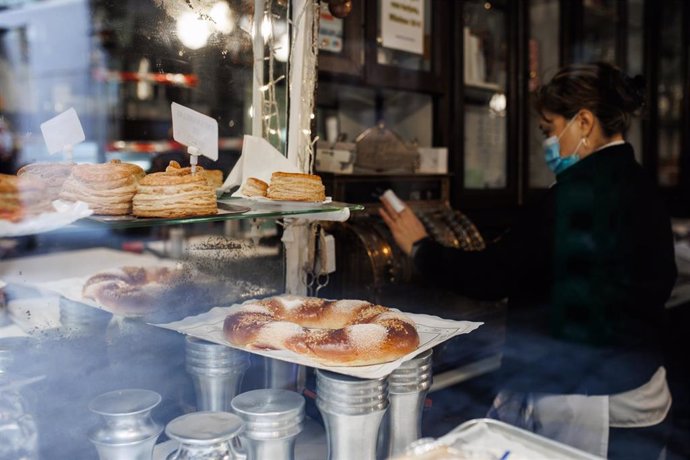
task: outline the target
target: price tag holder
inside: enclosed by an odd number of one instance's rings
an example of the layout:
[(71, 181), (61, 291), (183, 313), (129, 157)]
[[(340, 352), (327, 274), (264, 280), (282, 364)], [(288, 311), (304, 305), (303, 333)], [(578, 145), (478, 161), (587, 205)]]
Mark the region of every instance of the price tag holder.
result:
[(44, 139), (48, 148), (48, 152), (52, 155), (59, 152), (64, 152), (66, 156), (67, 161), (72, 161), (72, 150), (73, 146), (82, 142), (86, 139), (80, 120), (74, 107), (67, 110), (40, 125)]
[(191, 155), (190, 162), (194, 173), (198, 155), (203, 155), (215, 161), (218, 159), (218, 124), (216, 120), (208, 116), (181, 105), (174, 102), (171, 105), (173, 129), (173, 139), (178, 142), (188, 147), (188, 152)]

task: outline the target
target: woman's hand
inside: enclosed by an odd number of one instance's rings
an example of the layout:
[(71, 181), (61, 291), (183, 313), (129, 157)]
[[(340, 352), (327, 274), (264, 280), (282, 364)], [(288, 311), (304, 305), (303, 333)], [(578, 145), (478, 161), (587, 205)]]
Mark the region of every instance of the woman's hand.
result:
[(389, 228), (397, 244), (406, 254), (410, 255), (415, 242), (428, 236), (424, 226), (408, 205), (398, 214), (386, 200), (381, 200), (383, 207), (379, 209), (379, 213)]

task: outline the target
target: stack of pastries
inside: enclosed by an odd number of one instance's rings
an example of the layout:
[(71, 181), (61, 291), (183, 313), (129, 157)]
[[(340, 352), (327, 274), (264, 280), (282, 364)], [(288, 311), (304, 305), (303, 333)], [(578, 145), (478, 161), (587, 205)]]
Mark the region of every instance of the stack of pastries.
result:
[(82, 164), (74, 166), (70, 175), (64, 183), (59, 197), (69, 201), (85, 201), (95, 214), (104, 215), (126, 215), (130, 213), (132, 208), (132, 199), (137, 190), (137, 182), (146, 175), (142, 168), (134, 164), (122, 163), (118, 160), (113, 160), (108, 163), (102, 164)]
[(51, 201), (47, 193), (47, 188), (44, 182), (39, 179), (28, 177), (22, 177), (4, 174), (0, 174), (0, 219), (16, 222), (28, 217), (52, 210)]
[(192, 175), (190, 167), (182, 168), (176, 161), (171, 161), (165, 172), (160, 172), (147, 175), (139, 183), (136, 194), (134, 195), (132, 213), (139, 217), (150, 217), (177, 218), (217, 214), (217, 205), (215, 188), (208, 184), (203, 168), (197, 167), (197, 172)]
[(23, 167), (17, 172), (17, 176), (29, 177), (39, 179), (45, 183), (47, 196), (51, 200), (58, 199), (64, 183), (70, 175), (75, 164), (71, 163), (33, 163)]
[(267, 198), (275, 200), (299, 201), (310, 202), (321, 202), (325, 200), (325, 188), (319, 176), (310, 174), (281, 172), (274, 172), (271, 177), (271, 180), (266, 193)]

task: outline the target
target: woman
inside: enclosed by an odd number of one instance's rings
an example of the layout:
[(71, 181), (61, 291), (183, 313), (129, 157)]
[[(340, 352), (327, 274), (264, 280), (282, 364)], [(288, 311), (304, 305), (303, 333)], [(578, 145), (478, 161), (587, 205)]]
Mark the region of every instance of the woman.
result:
[[(663, 311), (676, 277), (670, 222), (663, 205), (623, 137), (632, 116), (643, 104), (641, 79), (631, 79), (611, 65), (600, 63), (565, 67), (537, 92), (536, 106), (541, 118), (545, 159), (557, 179), (542, 201), (524, 209), (512, 230), (482, 252), (466, 252), (442, 246), (430, 239), (420, 222), (408, 207), (398, 214), (386, 202), (380, 212), (400, 247), (411, 256), (420, 272), (439, 283), (467, 295), (485, 299), (509, 297), (508, 334), (500, 378), (502, 387), (489, 414), (602, 456), (625, 458), (655, 458), (642, 453), (659, 451), (658, 441), (648, 442), (647, 432), (661, 429), (672, 404), (660, 353)], [(634, 443), (635, 457), (627, 451)]]

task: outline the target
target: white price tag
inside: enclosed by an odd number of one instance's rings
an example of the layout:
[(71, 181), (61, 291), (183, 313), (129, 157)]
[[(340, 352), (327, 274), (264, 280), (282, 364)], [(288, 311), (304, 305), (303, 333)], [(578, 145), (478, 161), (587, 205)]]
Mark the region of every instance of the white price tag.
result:
[(70, 153), (73, 146), (85, 140), (85, 135), (77, 113), (73, 107), (45, 122), (40, 125), (43, 136), (47, 146), (49, 154), (53, 154), (64, 151)]
[(173, 136), (174, 140), (188, 147), (193, 147), (197, 149), (199, 153), (215, 161), (218, 159), (218, 125), (216, 120), (208, 116), (173, 102), (171, 105), (173, 129)]

